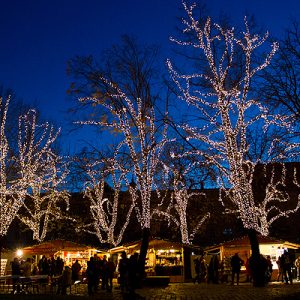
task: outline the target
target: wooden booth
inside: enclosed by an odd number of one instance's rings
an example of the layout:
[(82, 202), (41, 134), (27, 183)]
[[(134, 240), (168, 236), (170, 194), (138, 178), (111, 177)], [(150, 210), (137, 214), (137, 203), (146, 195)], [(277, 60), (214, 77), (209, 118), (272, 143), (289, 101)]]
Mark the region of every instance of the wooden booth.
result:
[[(248, 236), (243, 236), (243, 237), (228, 241), (218, 245), (212, 246), (205, 248), (205, 252), (207, 253), (208, 261), (210, 256), (214, 254), (218, 254), (220, 260), (228, 259), (236, 253), (242, 258), (244, 262), (251, 256), (251, 248), (250, 241)], [(281, 255), (283, 254), (284, 250), (290, 251), (295, 250), (300, 248), (300, 244), (293, 243), (269, 237), (258, 235), (258, 239), (260, 251), (261, 254), (265, 256), (270, 256), (273, 265), (274, 275), (274, 279), (278, 272), (278, 266), (276, 262)], [(242, 266), (241, 271), (245, 271), (245, 266)]]
[[(191, 266), (187, 265), (186, 261), (190, 264), (190, 259), (185, 259), (188, 254), (192, 252), (188, 250), (193, 247), (187, 247), (180, 243), (157, 239), (153, 239), (149, 241), (149, 244), (146, 261), (146, 270), (147, 276), (170, 276), (170, 282), (184, 282), (190, 272)], [(138, 241), (114, 248), (110, 250), (111, 256), (120, 258), (120, 252), (125, 251), (128, 257), (136, 252), (139, 253), (141, 244), (141, 241)]]
[(98, 256), (103, 256), (107, 252), (100, 251), (92, 247), (75, 243), (73, 242), (60, 239), (45, 242), (28, 247), (22, 249), (24, 257), (29, 257), (36, 256), (36, 263), (44, 255), (49, 258), (53, 256), (54, 258), (59, 257), (64, 260), (65, 265), (71, 266), (77, 259), (82, 267), (83, 272), (87, 267), (87, 261), (95, 254), (100, 255)]

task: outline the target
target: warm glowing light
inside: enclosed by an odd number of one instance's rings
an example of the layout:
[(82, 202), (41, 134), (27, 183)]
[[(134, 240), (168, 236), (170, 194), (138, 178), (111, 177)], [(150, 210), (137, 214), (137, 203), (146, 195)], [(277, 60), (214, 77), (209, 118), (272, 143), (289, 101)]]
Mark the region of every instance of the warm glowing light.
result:
[[(181, 175), (177, 169), (171, 168), (164, 164), (163, 168), (164, 170), (164, 184), (168, 192), (171, 191), (171, 197), (162, 197), (162, 202), (160, 203), (160, 207), (154, 210), (154, 214), (162, 217), (167, 219), (170, 226), (174, 224), (180, 229), (182, 243), (187, 244), (191, 244), (195, 236), (200, 229), (204, 222), (209, 219), (211, 213), (207, 212), (203, 217), (196, 218), (196, 225), (192, 228), (187, 219), (187, 209), (191, 199), (196, 196), (197, 197), (203, 195), (203, 193), (195, 192), (190, 190), (186, 185), (186, 180), (187, 175), (195, 165), (195, 162), (187, 165)], [(168, 202), (166, 210), (164, 208), (164, 202)], [(170, 183), (169, 178), (172, 178)], [(175, 154), (173, 158), (176, 158)]]
[(17, 258), (18, 257), (22, 257), (23, 255), (23, 250), (19, 249), (16, 251)]
[[(68, 172), (65, 165), (60, 157), (53, 152), (54, 143), (60, 131), (55, 132), (53, 127), (46, 123), (39, 125), (37, 123), (37, 115), (34, 110), (30, 110), (25, 114), (19, 117), (18, 139), (17, 149), (11, 149), (6, 136), (6, 121), (10, 98), (5, 101), (0, 97), (0, 190), (0, 236), (5, 235), (12, 221), (17, 217), (33, 231), (33, 238), (40, 241), (45, 238), (49, 220), (58, 218), (62, 216), (60, 210), (56, 204), (60, 201), (64, 201), (68, 205), (68, 194), (60, 188), (64, 181)], [(15, 173), (7, 175), (13, 165)], [(10, 154), (14, 152), (14, 156)]]
[[(131, 188), (136, 192), (132, 200), (135, 203), (134, 210), (142, 229), (149, 229), (152, 213), (152, 191), (156, 189), (154, 179), (165, 144), (169, 141), (167, 137), (167, 131), (168, 127), (167, 122), (162, 126), (158, 126), (155, 113), (155, 108), (148, 90), (148, 85), (144, 98), (135, 97), (131, 93), (127, 94), (119, 87), (117, 83), (111, 81), (106, 78), (99, 76), (100, 83), (105, 86), (105, 99), (102, 97), (92, 97), (79, 99), (84, 103), (89, 103), (94, 106), (99, 104), (109, 117), (107, 117), (78, 123), (83, 124), (94, 125), (111, 130), (115, 134), (119, 134), (121, 141), (116, 148), (115, 158), (118, 159), (122, 154), (127, 153), (126, 157), (131, 160), (127, 164), (128, 171), (132, 173), (136, 186)], [(93, 204), (93, 215), (98, 217), (100, 227), (97, 236), (101, 235), (100, 231), (108, 231), (108, 223), (103, 219), (102, 197), (98, 197), (97, 203)], [(144, 94), (143, 90), (140, 94)], [(138, 89), (142, 88), (139, 85)], [(93, 184), (94, 187), (98, 185)]]
[(23, 204), (25, 198), (27, 185), (26, 186), (26, 181), (23, 180), (18, 172), (18, 170), (14, 176), (9, 175), (10, 166), (14, 166), (18, 163), (17, 158), (10, 155), (10, 146), (7, 139), (6, 134), (6, 127), (7, 115), (10, 101), (10, 97), (7, 98), (5, 102), (1, 96), (0, 98), (0, 236), (6, 235), (8, 229), (14, 219), (17, 215), (20, 208)]
[[(131, 186), (127, 177), (128, 171), (119, 164), (116, 159), (111, 159), (107, 160), (97, 161), (96, 163), (87, 165), (87, 174), (90, 180), (86, 182), (85, 197), (89, 199), (90, 203), (90, 211), (92, 219), (92, 223), (87, 224), (79, 228), (78, 230), (82, 230), (96, 235), (101, 243), (108, 243), (114, 246), (118, 245), (121, 243), (123, 236), (131, 217), (135, 204), (137, 192), (135, 188)], [(123, 216), (127, 215), (121, 227), (121, 230), (117, 231), (116, 226), (120, 225), (118, 219), (118, 212), (120, 209), (120, 192), (125, 183), (129, 193), (129, 198), (127, 204), (127, 210), (122, 211)], [(105, 181), (108, 177), (110, 176), (113, 186), (113, 193), (110, 198), (105, 197), (104, 194)], [(98, 171), (102, 169), (106, 171)]]
[(68, 170), (66, 164), (60, 156), (55, 153), (54, 149), (56, 140), (60, 130), (55, 132), (54, 128), (47, 123), (41, 124), (37, 124), (37, 114), (33, 109), (19, 118), (19, 136), (18, 134), (19, 164), (21, 169), (22, 179), (27, 186), (26, 199), (23, 205), (24, 211), (18, 215), (18, 218), (33, 231), (33, 240), (41, 241), (45, 238), (48, 228), (49, 221), (67, 218), (62, 212), (59, 204), (64, 203), (67, 211), (69, 206), (69, 194), (62, 189), (65, 180), (68, 174)]
[[(180, 46), (192, 46), (206, 64), (206, 73), (180, 74), (169, 59), (167, 63), (171, 77), (179, 89), (180, 98), (192, 105), (198, 110), (201, 126), (195, 127), (185, 123), (181, 128), (188, 135), (187, 140), (201, 143), (201, 148), (185, 153), (185, 155), (194, 155), (207, 162), (210, 166), (214, 166), (219, 174), (218, 181), (220, 185), (220, 200), (224, 205), (229, 199), (236, 208), (226, 211), (237, 214), (242, 221), (245, 228), (254, 230), (263, 235), (267, 235), (271, 224), (280, 217), (285, 217), (300, 208), (300, 197), (294, 209), (284, 210), (280, 204), (289, 200), (288, 194), (282, 192), (281, 188), (286, 185), (285, 166), (282, 164), (282, 174), (279, 181), (272, 175), (266, 188), (266, 194), (264, 199), (260, 204), (255, 201), (252, 186), (255, 167), (263, 161), (259, 159), (249, 159), (249, 151), (252, 146), (248, 139), (250, 132), (257, 132), (259, 127), (264, 135), (279, 129), (292, 137), (293, 129), (289, 116), (271, 113), (266, 106), (250, 96), (251, 83), (258, 72), (267, 67), (279, 46), (276, 42), (272, 42), (270, 51), (264, 56), (260, 53), (255, 55), (258, 50), (268, 39), (268, 32), (263, 36), (251, 34), (246, 18), (245, 20), (245, 32), (236, 33), (234, 28), (228, 29), (212, 23), (209, 17), (203, 26), (194, 16), (193, 11), (195, 5), (189, 6), (184, 1), (183, 4), (187, 16), (183, 21), (183, 34), (192, 32), (195, 39), (190, 41), (191, 34), (188, 36), (189, 42), (170, 38)], [(294, 156), (299, 144), (295, 143), (286, 143), (276, 138), (268, 145), (268, 152), (263, 159), (265, 164), (271, 164), (275, 162), (283, 162)], [(236, 72), (236, 61), (240, 61), (244, 62), (243, 68), (239, 69), (239, 78), (233, 85), (230, 76)], [(206, 89), (201, 89), (197, 83), (201, 80)], [(294, 175), (294, 185), (299, 186), (295, 173)], [(260, 61), (253, 58), (260, 57)]]

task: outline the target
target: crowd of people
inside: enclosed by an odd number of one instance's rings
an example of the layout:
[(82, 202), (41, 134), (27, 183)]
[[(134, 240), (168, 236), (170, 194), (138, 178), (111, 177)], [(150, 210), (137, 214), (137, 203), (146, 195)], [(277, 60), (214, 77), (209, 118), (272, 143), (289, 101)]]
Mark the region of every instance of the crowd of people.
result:
[[(88, 284), (88, 291), (89, 295), (95, 294), (101, 283), (101, 288), (111, 292), (113, 285), (113, 278), (116, 268), (115, 264), (110, 257), (108, 261), (105, 255), (102, 260), (96, 256), (91, 257), (87, 264), (87, 268), (86, 273)], [(121, 258), (118, 263), (119, 282), (121, 291), (123, 293), (134, 293), (135, 288), (137, 287), (138, 265), (138, 254), (136, 253), (132, 255), (128, 259), (125, 251), (122, 251)]]
[(299, 276), (300, 260), (300, 256), (297, 257), (295, 261), (293, 261), (293, 260), (287, 251), (283, 251), (285, 252), (280, 256), (276, 262), (278, 266), (278, 274), (277, 281), (281, 281), (286, 283), (286, 284), (290, 283), (291, 284), (293, 283), (293, 279), (292, 268), (294, 265), (296, 269), (296, 275), (298, 282), (299, 280)]
[(28, 278), (32, 273), (32, 260), (29, 258), (23, 261), (20, 261), (16, 256), (13, 261), (11, 263), (12, 275), (16, 277), (13, 277), (13, 289), (12, 293), (20, 293), (21, 289), (21, 287), (20, 283), (18, 279), (18, 276), (23, 276), (26, 278)]
[[(105, 255), (101, 258), (96, 254), (89, 259), (86, 270), (83, 271), (78, 259), (70, 266), (64, 265), (64, 260), (59, 257), (55, 258), (54, 257), (48, 258), (44, 255), (36, 264), (34, 259), (29, 258), (25, 261), (21, 261), (16, 257), (11, 263), (12, 275), (27, 277), (34, 275), (47, 275), (49, 279), (49, 283), (57, 286), (57, 294), (66, 294), (67, 287), (68, 287), (80, 280), (86, 280), (88, 288), (88, 294), (92, 295), (100, 288), (109, 292), (111, 292), (113, 287), (113, 279), (117, 270), (119, 274), (119, 284), (122, 293), (133, 293), (138, 283), (138, 254), (136, 253), (127, 258), (125, 250), (122, 254), (117, 266), (110, 256), (109, 258)], [(14, 291), (17, 289), (17, 280), (16, 280), (13, 287)]]
[[(66, 294), (66, 288), (86, 277), (88, 289), (88, 294), (92, 295), (100, 288), (111, 293), (113, 286), (113, 280), (116, 270), (119, 274), (119, 284), (122, 293), (133, 293), (138, 284), (139, 273), (138, 262), (138, 253), (132, 255), (128, 258), (125, 251), (123, 251), (117, 265), (111, 258), (105, 255), (101, 258), (96, 254), (90, 258), (87, 263), (87, 267), (83, 274), (82, 267), (77, 259), (71, 266), (64, 266), (64, 260), (59, 257), (55, 258), (54, 257), (48, 258), (44, 256), (36, 263), (34, 258), (28, 258), (22, 261), (15, 257), (11, 263), (12, 275), (22, 276), (26, 278), (37, 274), (49, 276), (49, 281), (57, 285), (57, 293), (62, 294)], [(263, 280), (266, 285), (271, 280), (273, 271), (273, 264), (270, 257), (261, 255), (258, 262), (254, 262), (252, 257), (246, 257), (244, 261), (236, 252), (232, 257), (224, 257), (221, 262), (218, 255), (212, 255), (208, 264), (203, 254), (194, 260), (196, 275), (194, 279), (194, 283), (198, 282), (217, 283), (240, 284), (240, 275), (242, 266), (245, 266), (245, 281), (250, 283), (253, 279), (254, 273), (259, 267), (259, 272), (263, 274)], [(286, 250), (276, 261), (278, 269), (277, 281), (281, 281), (289, 284), (293, 284), (293, 276), (292, 267), (296, 269), (297, 280), (300, 280), (300, 256), (293, 260), (288, 252)], [(16, 292), (20, 285), (16, 277), (13, 281), (13, 292)]]
[[(64, 267), (64, 261), (59, 257), (56, 258), (52, 257), (47, 259), (45, 255), (36, 263), (35, 257), (31, 258), (30, 257), (25, 260), (22, 260), (17, 257), (11, 262), (11, 267), (13, 278), (13, 293), (20, 293), (21, 287), (19, 277), (20, 275), (25, 279), (21, 282), (26, 284), (26, 278), (28, 278), (28, 283), (30, 277), (36, 275), (47, 275), (47, 280), (57, 283), (58, 287), (58, 292), (64, 294), (66, 293), (66, 287), (71, 285), (73, 280), (78, 278), (81, 267), (77, 260), (72, 266), (72, 270), (67, 266)], [(53, 280), (57, 277), (57, 281)]]
[[(212, 283), (227, 283), (232, 285), (240, 283), (240, 275), (242, 266), (245, 266), (245, 282), (252, 282), (253, 278), (253, 272), (258, 271), (261, 275), (262, 283), (266, 284), (271, 281), (273, 270), (273, 264), (270, 256), (266, 256), (260, 255), (259, 259), (255, 261), (252, 257), (246, 257), (244, 261), (237, 252), (232, 257), (224, 257), (221, 262), (218, 255), (212, 255), (208, 264), (206, 261), (204, 255), (202, 255), (194, 260), (194, 264), (196, 276), (194, 278), (194, 283), (198, 282), (199, 283), (203, 282)], [(294, 261), (288, 252), (284, 250), (284, 253), (280, 256), (276, 262), (278, 266), (278, 272), (277, 281), (281, 281), (291, 285), (295, 276), (292, 271), (293, 267), (295, 268), (298, 282), (300, 279), (300, 256)]]

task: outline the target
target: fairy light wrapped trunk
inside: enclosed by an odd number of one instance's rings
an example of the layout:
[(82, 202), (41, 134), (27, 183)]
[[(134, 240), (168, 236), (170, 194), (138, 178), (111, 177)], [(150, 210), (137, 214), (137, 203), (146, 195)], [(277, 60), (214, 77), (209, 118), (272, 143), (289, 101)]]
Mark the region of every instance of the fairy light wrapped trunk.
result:
[[(299, 208), (299, 199), (294, 209), (285, 210), (279, 204), (289, 200), (271, 175), (269, 183), (266, 187), (265, 197), (259, 204), (254, 197), (252, 184), (253, 176), (256, 165), (262, 162), (266, 164), (277, 162), (284, 162), (298, 155), (299, 144), (295, 143), (292, 138), (293, 128), (290, 116), (272, 112), (258, 100), (251, 97), (251, 85), (257, 73), (268, 66), (279, 46), (276, 42), (271, 43), (269, 54), (259, 52), (260, 46), (265, 52), (268, 33), (263, 36), (252, 34), (245, 17), (245, 28), (243, 32), (236, 32), (234, 28), (226, 28), (212, 22), (209, 17), (204, 24), (194, 17), (194, 11), (195, 5), (189, 6), (183, 1), (186, 16), (183, 20), (183, 34), (187, 40), (170, 39), (181, 47), (193, 47), (204, 65), (200, 72), (184, 74), (178, 70), (170, 60), (166, 61), (172, 78), (179, 90), (180, 98), (195, 108), (201, 120), (198, 125), (185, 124), (179, 128), (186, 134), (186, 138), (193, 147), (187, 155), (197, 155), (201, 159), (214, 166), (218, 175), (218, 181), (220, 188), (220, 201), (225, 204), (225, 199), (231, 201), (231, 206), (227, 208), (227, 213), (234, 213), (242, 221), (244, 228), (248, 230), (252, 248), (253, 257), (259, 259), (259, 249), (256, 234), (268, 235), (270, 225), (280, 217), (287, 216)], [(264, 154), (259, 157), (251, 157), (254, 151), (249, 137), (258, 130), (264, 138), (274, 135), (266, 144)], [(285, 171), (279, 180), (284, 186), (285, 180)], [(294, 179), (295, 186), (299, 188), (296, 173)], [(261, 278), (257, 278), (257, 285), (261, 285)]]
[(10, 225), (16, 216), (19, 210), (23, 203), (24, 197), (26, 193), (26, 182), (23, 180), (21, 180), (17, 170), (13, 174), (11, 166), (14, 165), (15, 158), (11, 154), (9, 144), (6, 135), (6, 124), (8, 111), (9, 107), (10, 100), (9, 96), (6, 101), (2, 98), (0, 98), (0, 122), (1, 120), (0, 129), (0, 224), (1, 222), (0, 231), (0, 235), (1, 237), (5, 236)]
[(166, 193), (159, 192), (158, 195), (160, 200), (159, 207), (153, 211), (153, 214), (165, 219), (168, 221), (168, 226), (170, 227), (175, 225), (181, 233), (181, 240), (184, 245), (190, 245), (192, 244), (196, 234), (200, 232), (202, 226), (210, 217), (210, 212), (207, 212), (203, 215), (197, 216), (194, 221), (189, 218), (188, 210), (192, 205), (192, 200), (201, 197), (205, 197), (205, 194), (200, 192), (191, 190), (188, 185), (189, 175), (188, 175), (195, 167), (198, 163), (193, 162), (185, 164), (185, 169), (180, 171), (180, 167), (175, 166), (170, 163), (167, 165), (163, 162), (163, 186), (162, 190), (166, 190)]
[[(108, 244), (114, 247), (118, 246), (121, 242), (136, 203), (137, 192), (136, 188), (131, 186), (128, 179), (128, 171), (113, 157), (95, 161), (97, 162), (88, 163), (86, 172), (88, 176), (88, 180), (85, 184), (84, 196), (90, 201), (91, 222), (82, 226), (78, 229), (96, 235), (101, 244)], [(122, 196), (124, 187), (128, 190), (127, 196), (128, 196), (127, 210), (122, 209), (122, 219), (119, 212), (121, 205)], [(105, 192), (105, 185), (107, 181), (112, 182), (112, 190), (109, 194)]]
[(9, 106), (10, 100), (10, 96), (6, 100), (0, 97), (0, 263), (1, 261), (1, 255), (3, 244), (3, 240), (12, 222), (17, 215), (20, 208), (23, 204), (24, 199), (26, 194), (26, 182), (21, 180), (17, 170), (13, 170), (15, 159), (10, 148), (6, 134), (6, 125)]

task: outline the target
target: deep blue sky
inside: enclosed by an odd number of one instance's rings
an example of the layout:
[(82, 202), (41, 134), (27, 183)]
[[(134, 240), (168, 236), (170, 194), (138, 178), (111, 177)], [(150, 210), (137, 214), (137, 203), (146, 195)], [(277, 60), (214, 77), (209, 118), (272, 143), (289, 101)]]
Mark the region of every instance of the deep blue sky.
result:
[[(67, 134), (65, 123), (66, 116), (65, 112), (73, 103), (67, 99), (66, 92), (69, 80), (66, 75), (66, 61), (76, 55), (97, 55), (104, 49), (117, 42), (122, 34), (130, 34), (150, 43), (161, 44), (164, 50), (168, 49), (168, 37), (174, 34), (174, 27), (181, 8), (181, 0), (25, 0), (1, 0), (0, 5), (0, 35), (1, 39), (0, 54), (0, 83), (6, 87), (13, 88), (17, 95), (25, 101), (30, 103), (36, 101), (45, 118), (55, 121), (58, 125), (62, 126), (66, 144), (70, 146), (73, 151), (79, 150), (82, 144), (76, 140), (82, 139), (82, 135), (78, 133)], [(300, 7), (299, 0), (207, 0), (207, 5), (212, 15), (217, 15), (222, 11), (230, 16), (235, 23), (241, 21), (246, 11), (255, 15), (258, 23), (268, 29), (275, 35), (280, 35), (290, 22), (291, 17), (299, 20)]]

